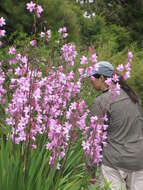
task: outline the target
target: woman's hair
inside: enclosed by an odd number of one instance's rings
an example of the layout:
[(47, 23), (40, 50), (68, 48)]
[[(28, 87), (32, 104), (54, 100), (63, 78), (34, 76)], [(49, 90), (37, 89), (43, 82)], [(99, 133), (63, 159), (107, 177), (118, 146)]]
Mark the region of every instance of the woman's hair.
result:
[(120, 75), (119, 78), (119, 82), (120, 86), (127, 94), (134, 103), (139, 103), (139, 98), (135, 91), (127, 84), (123, 77), (123, 76)]
[(114, 70), (114, 74), (117, 74), (119, 77), (119, 81), (118, 81), (120, 85), (121, 88), (125, 91), (132, 101), (132, 102), (137, 103), (139, 103), (139, 98), (135, 91), (130, 87), (124, 79), (122, 75), (116, 70)]

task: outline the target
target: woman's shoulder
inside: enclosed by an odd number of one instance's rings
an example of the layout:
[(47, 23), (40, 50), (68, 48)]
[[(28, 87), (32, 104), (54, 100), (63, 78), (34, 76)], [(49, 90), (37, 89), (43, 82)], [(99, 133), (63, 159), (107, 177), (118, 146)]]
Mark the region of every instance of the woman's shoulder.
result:
[(129, 97), (125, 92), (124, 90), (120, 89), (120, 94), (119, 95), (115, 95), (114, 99), (110, 91), (111, 90), (105, 91), (107, 92), (102, 93), (96, 97), (95, 101), (98, 103), (101, 103), (103, 105), (109, 104), (108, 105), (116, 102), (121, 101), (125, 99), (129, 99)]
[(110, 90), (107, 91), (102, 93), (97, 96), (96, 97), (96, 101), (100, 101), (107, 100), (109, 99), (111, 95), (109, 91)]

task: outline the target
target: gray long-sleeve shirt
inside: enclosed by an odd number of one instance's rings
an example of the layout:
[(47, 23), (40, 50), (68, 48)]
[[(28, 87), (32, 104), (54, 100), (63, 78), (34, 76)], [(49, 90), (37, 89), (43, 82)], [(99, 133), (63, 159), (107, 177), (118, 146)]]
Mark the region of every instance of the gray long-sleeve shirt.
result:
[(103, 148), (103, 164), (115, 168), (117, 167), (130, 170), (134, 170), (135, 171), (143, 169), (143, 113), (141, 109), (140, 105), (133, 103), (127, 94), (121, 89), (120, 94), (113, 101), (112, 99), (109, 91), (106, 92), (97, 97), (91, 109), (91, 114), (96, 116), (102, 117), (107, 111), (110, 116), (109, 125), (107, 132), (107, 143), (106, 147)]

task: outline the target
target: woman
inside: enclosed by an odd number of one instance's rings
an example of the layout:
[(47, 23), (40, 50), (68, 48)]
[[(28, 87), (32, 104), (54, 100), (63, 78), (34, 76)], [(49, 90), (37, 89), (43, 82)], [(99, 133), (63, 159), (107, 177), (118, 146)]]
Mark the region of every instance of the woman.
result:
[(99, 64), (98, 70), (91, 76), (91, 81), (96, 90), (102, 91), (102, 94), (97, 97), (91, 109), (91, 114), (99, 117), (103, 117), (105, 113), (108, 115), (109, 126), (107, 132), (107, 145), (103, 149), (103, 160), (101, 164), (100, 170), (101, 172), (100, 176), (101, 180), (101, 186), (104, 187), (104, 179), (106, 178), (107, 181), (110, 182), (110, 186), (112, 190), (117, 190), (121, 189), (130, 190), (143, 190), (143, 114), (138, 97), (134, 91), (127, 85), (122, 76), (119, 77), (119, 83), (121, 88), (120, 95), (117, 95), (115, 99), (112, 99), (109, 91), (108, 90), (108, 85), (104, 82), (108, 77), (112, 77), (114, 72), (115, 72), (113, 67), (110, 63), (102, 60)]

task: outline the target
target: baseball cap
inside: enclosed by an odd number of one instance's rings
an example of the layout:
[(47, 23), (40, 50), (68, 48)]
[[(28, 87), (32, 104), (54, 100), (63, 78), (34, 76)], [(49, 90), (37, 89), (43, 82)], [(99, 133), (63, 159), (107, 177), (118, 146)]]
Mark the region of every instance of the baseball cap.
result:
[(94, 73), (92, 73), (92, 75), (96, 74), (103, 75), (107, 77), (112, 77), (114, 71), (114, 67), (113, 66), (110, 62), (106, 61), (100, 61), (99, 63), (98, 61), (98, 66)]

